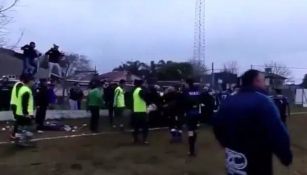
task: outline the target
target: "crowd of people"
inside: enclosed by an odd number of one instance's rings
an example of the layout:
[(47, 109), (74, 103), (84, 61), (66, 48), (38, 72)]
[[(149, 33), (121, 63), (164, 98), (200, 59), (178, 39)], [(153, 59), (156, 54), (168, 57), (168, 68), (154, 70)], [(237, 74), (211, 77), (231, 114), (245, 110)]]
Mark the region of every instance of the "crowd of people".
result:
[[(265, 90), (264, 76), (258, 70), (248, 70), (241, 78), (240, 86), (235, 87), (233, 91), (227, 90), (214, 96), (211, 90), (201, 88), (194, 83), (193, 79), (187, 79), (185, 84), (175, 87), (171, 86), (162, 91), (156, 85), (146, 84), (141, 80), (135, 80), (133, 88), (128, 89), (125, 80), (120, 80), (118, 84), (102, 82), (97, 79), (91, 81), (89, 86), (90, 90), (86, 98), (86, 109), (91, 113), (90, 130), (95, 133), (99, 131), (100, 110), (104, 106), (108, 108), (111, 126), (125, 132), (127, 125), (124, 121), (129, 117), (133, 129), (132, 136), (134, 144), (148, 144), (149, 126), (160, 125), (168, 125), (171, 143), (181, 143), (183, 139), (183, 132), (186, 127), (188, 140), (190, 156), (195, 156), (197, 152), (196, 147), (198, 128), (203, 121), (213, 126), (216, 138), (225, 149), (226, 157), (226, 167), (229, 174), (260, 174), (267, 175), (272, 174), (272, 155), (276, 154), (283, 164), (287, 166), (291, 164), (292, 160), (289, 135), (286, 126), (286, 119), (289, 115), (287, 111), (288, 102), (279, 89), (272, 100)], [(24, 127), (31, 125), (31, 120), (35, 119), (38, 131), (43, 130), (46, 111), (50, 101), (48, 95), (48, 86), (46, 80), (41, 80), (36, 92), (32, 92), (33, 78), (28, 74), (23, 74), (12, 90), (10, 103), (16, 122), (12, 137), (16, 139), (22, 135)], [(70, 91), (70, 104), (75, 109), (80, 109), (78, 102), (84, 96), (77, 83)], [(36, 116), (33, 112), (36, 107)]]

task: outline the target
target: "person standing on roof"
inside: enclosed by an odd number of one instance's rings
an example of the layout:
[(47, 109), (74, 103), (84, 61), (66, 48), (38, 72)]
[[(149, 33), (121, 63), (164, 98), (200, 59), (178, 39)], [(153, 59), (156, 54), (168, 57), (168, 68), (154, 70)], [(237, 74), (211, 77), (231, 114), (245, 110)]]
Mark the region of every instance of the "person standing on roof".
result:
[(240, 90), (236, 95), (230, 96), (223, 103), (214, 119), (214, 132), (217, 139), (225, 151), (226, 158), (225, 159), (227, 174), (273, 175), (273, 164), (272, 166), (273, 153), (277, 156), (283, 165), (288, 166), (292, 163), (292, 153), (290, 147), (290, 140), (288, 132), (281, 120), (279, 113), (271, 99), (266, 95), (265, 88), (265, 79), (263, 74), (256, 70), (249, 70), (242, 75), (242, 86)]
[(36, 58), (40, 57), (42, 55), (35, 49), (36, 45), (35, 42), (30, 42), (30, 44), (28, 44), (22, 47), (21, 49), (23, 52), (24, 57), (23, 62), (23, 74), (28, 74), (35, 75), (37, 72), (37, 65)]
[(115, 119), (115, 123), (116, 127), (119, 127), (122, 131), (124, 128), (124, 113), (126, 108), (125, 101), (125, 93), (124, 89), (126, 81), (122, 79), (123, 80), (120, 80), (119, 84), (116, 88), (114, 92), (114, 102), (113, 106), (114, 106)]
[(55, 44), (54, 44), (52, 48), (51, 49), (47, 51), (45, 55), (46, 55), (48, 59), (49, 72), (49, 76), (50, 78), (55, 67), (57, 70), (59, 78), (60, 77), (62, 77), (62, 70), (60, 64), (61, 61), (64, 55), (63, 53), (59, 51), (59, 46)]

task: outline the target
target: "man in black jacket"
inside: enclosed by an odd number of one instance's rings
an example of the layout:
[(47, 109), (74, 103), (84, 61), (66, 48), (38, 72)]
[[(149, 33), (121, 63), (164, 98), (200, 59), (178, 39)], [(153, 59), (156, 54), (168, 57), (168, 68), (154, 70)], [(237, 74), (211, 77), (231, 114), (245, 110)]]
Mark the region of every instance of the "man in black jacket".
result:
[(28, 44), (22, 47), (21, 49), (23, 52), (24, 57), (23, 60), (23, 73), (26, 74), (31, 74), (33, 76), (37, 71), (37, 64), (35, 60), (37, 58), (42, 55), (35, 49), (36, 45), (34, 42), (30, 42), (30, 44)]
[(48, 93), (47, 80), (45, 79), (41, 79), (40, 81), (40, 85), (38, 89), (36, 91), (36, 118), (37, 130), (38, 132), (42, 132), (43, 129), (44, 131), (44, 123), (46, 116), (46, 112), (48, 108), (49, 102)]

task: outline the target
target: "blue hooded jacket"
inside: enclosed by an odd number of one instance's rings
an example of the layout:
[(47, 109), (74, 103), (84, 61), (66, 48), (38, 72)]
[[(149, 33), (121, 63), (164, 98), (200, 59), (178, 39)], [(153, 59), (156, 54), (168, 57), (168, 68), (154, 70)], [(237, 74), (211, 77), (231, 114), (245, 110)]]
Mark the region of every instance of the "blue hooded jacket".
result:
[(285, 126), (282, 122), (279, 114), (273, 102), (264, 94), (252, 88), (243, 88), (238, 94), (228, 97), (220, 108), (214, 120), (214, 132), (219, 143), (225, 148), (226, 158), (226, 168), (229, 175), (273, 175), (272, 159), (274, 153), (285, 166), (292, 164), (292, 154), (290, 148), (290, 142), (289, 135)]

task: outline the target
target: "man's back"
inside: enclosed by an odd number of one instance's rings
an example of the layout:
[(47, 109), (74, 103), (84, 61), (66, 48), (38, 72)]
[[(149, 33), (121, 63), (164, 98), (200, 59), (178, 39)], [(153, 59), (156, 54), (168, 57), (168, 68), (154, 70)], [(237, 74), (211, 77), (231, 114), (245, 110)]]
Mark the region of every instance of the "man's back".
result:
[(225, 147), (226, 155), (226, 165), (229, 174), (268, 175), (272, 175), (272, 157), (273, 153), (277, 155), (283, 164), (288, 165), (291, 163), (292, 159), (288, 134), (273, 103), (264, 95), (252, 89), (244, 89), (236, 95), (228, 97), (221, 107), (215, 119), (214, 126), (214, 130), (217, 138), (221, 145)]

